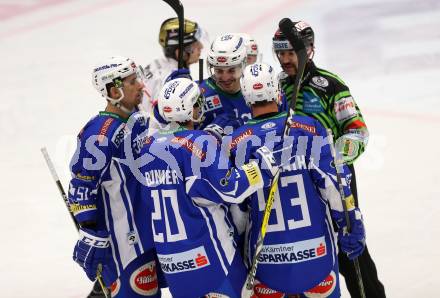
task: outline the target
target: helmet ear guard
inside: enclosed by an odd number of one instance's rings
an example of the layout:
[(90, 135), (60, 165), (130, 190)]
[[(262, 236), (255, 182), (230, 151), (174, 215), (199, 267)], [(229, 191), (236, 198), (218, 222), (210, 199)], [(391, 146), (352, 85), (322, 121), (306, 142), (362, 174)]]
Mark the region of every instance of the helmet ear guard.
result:
[[(174, 122), (183, 123), (189, 121), (197, 122), (200, 121), (203, 115), (203, 110), (204, 100), (197, 84), (193, 81), (187, 78), (179, 78), (167, 82), (162, 88), (159, 94), (158, 103), (158, 110), (161, 117), (168, 122)], [(193, 117), (194, 107), (200, 108), (200, 113), (197, 118)]]
[[(119, 108), (126, 113), (132, 113), (127, 109), (121, 105), (120, 101), (124, 98), (123, 85), (123, 80), (127, 77), (133, 74), (137, 74), (140, 80), (142, 78), (142, 74), (135, 62), (129, 58), (115, 56), (107, 59), (95, 67), (92, 72), (92, 83), (95, 89), (112, 104)], [(116, 99), (109, 96), (109, 84), (111, 84), (119, 90), (122, 96)]]

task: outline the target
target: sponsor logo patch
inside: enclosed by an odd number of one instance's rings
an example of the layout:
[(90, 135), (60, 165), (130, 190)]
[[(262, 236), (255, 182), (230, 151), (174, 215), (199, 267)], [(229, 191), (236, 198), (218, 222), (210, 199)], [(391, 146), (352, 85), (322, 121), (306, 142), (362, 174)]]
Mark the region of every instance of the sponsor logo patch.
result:
[(172, 274), (190, 271), (197, 270), (201, 269), (210, 265), (210, 262), (203, 246), (201, 246), (194, 249), (186, 251), (180, 253), (172, 254), (167, 255), (157, 254), (163, 272), (167, 274)]
[(299, 122), (293, 121), (291, 124), (290, 128), (296, 128), (304, 130), (314, 135), (316, 135), (316, 127), (311, 125), (304, 124)]
[(263, 84), (259, 83), (257, 83), (253, 85), (253, 89), (255, 90), (259, 90), (263, 88)]
[(168, 106), (164, 106), (166, 107), (163, 107), (163, 111), (164, 113), (168, 113), (172, 112), (172, 108)]
[(284, 298), (285, 296), (284, 294), (275, 290), (271, 289), (264, 284), (260, 283), (259, 283), (254, 286), (254, 290), (256, 297), (254, 298)]
[(259, 262), (263, 264), (291, 264), (303, 262), (323, 257), (327, 254), (327, 251), (324, 236), (322, 237), (291, 243), (285, 243), (281, 244), (267, 245), (263, 246), (262, 251), (259, 258)]
[(206, 152), (205, 152), (200, 148), (196, 145), (194, 143), (192, 140), (182, 137), (174, 137), (171, 141), (171, 143), (174, 143), (179, 144), (185, 148), (190, 152), (201, 160), (203, 160), (206, 156)]
[(244, 139), (249, 137), (253, 134), (253, 130), (250, 128), (248, 129), (236, 137), (232, 140), (230, 145), (230, 149), (237, 147), (238, 143), (242, 141)]
[(147, 296), (151, 296), (155, 295), (158, 291), (158, 283), (156, 271), (156, 262), (153, 260), (134, 271), (130, 277), (130, 285), (134, 292), (140, 295)]
[(324, 112), (324, 108), (322, 106), (319, 98), (315, 95), (311, 93), (307, 92), (303, 92), (303, 109), (305, 113), (319, 113)]
[(340, 121), (344, 121), (344, 120), (352, 118), (358, 115), (356, 108), (355, 103), (352, 97), (351, 96), (349, 97), (343, 98), (335, 102), (334, 108), (337, 120)]
[(331, 271), (329, 275), (321, 282), (316, 286), (308, 291), (304, 292), (304, 295), (309, 298), (315, 298), (328, 297), (334, 290), (336, 286), (336, 276), (334, 271)]
[(243, 171), (244, 171), (248, 179), (250, 186), (252, 186), (260, 184), (262, 181), (261, 173), (258, 169), (258, 165), (256, 163), (252, 162), (251, 163), (245, 164), (242, 167)]
[(107, 119), (106, 119), (101, 128), (98, 135), (98, 142), (102, 142), (106, 136), (106, 135), (111, 124), (114, 120), (113, 118), (109, 118)]
[(214, 96), (207, 97), (205, 100), (204, 108), (205, 112), (214, 110), (222, 107), (222, 105), (218, 95), (214, 95)]
[(314, 84), (316, 85), (324, 88), (329, 86), (329, 83), (327, 79), (321, 76), (316, 76), (311, 79)]
[(116, 281), (111, 284), (110, 288), (111, 296), (114, 297), (118, 294), (121, 287), (121, 281), (120, 283), (119, 277)]
[(226, 62), (227, 58), (223, 56), (219, 56), (218, 58), (217, 56), (217, 62), (223, 63)]

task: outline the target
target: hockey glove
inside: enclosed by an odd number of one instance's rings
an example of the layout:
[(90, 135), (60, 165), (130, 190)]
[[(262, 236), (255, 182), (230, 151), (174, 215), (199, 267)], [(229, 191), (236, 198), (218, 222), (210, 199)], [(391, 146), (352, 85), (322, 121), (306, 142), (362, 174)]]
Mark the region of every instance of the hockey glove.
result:
[(272, 180), (280, 169), (280, 161), (279, 154), (274, 154), (267, 146), (262, 146), (253, 153), (253, 155), (258, 161), (260, 168), (261, 172), (266, 179), (263, 180), (265, 181), (264, 186), (266, 187), (270, 186)]
[(365, 145), (364, 144), (364, 139), (360, 135), (351, 133), (340, 136), (335, 143), (336, 150), (340, 155), (345, 163), (350, 164), (356, 160), (364, 150)]
[(213, 135), (218, 139), (221, 141), (221, 140), (223, 136), (231, 134), (233, 130), (239, 127), (244, 124), (242, 120), (237, 118), (233, 115), (232, 115), (224, 113), (215, 118), (211, 124), (208, 125), (203, 129)]
[(172, 80), (179, 78), (187, 78), (191, 80), (192, 80), (189, 69), (183, 68), (173, 71), (168, 77), (167, 76), (165, 83), (166, 83)]
[[(358, 208), (349, 212), (349, 217), (351, 225), (351, 232), (349, 233), (347, 232), (346, 225), (343, 226), (339, 229), (338, 238), (341, 250), (346, 253), (348, 258), (352, 260), (356, 258), (361, 255), (364, 250), (365, 246), (365, 242), (366, 236), (361, 213)], [(345, 220), (342, 221), (345, 222)]]
[(89, 229), (81, 228), (79, 232), (79, 239), (76, 244), (74, 248), (73, 255), (73, 260), (79, 264), (83, 268), (86, 273), (88, 278), (93, 282), (96, 278), (97, 270), (99, 264), (104, 264), (106, 259), (107, 254), (109, 251), (109, 234), (105, 231), (94, 231)]

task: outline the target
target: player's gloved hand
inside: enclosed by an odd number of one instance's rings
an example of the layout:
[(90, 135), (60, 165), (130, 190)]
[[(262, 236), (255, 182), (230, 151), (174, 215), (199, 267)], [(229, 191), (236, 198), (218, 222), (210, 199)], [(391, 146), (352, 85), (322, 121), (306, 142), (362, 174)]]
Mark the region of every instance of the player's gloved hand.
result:
[(253, 157), (257, 159), (261, 173), (262, 173), (264, 182), (264, 186), (267, 187), (271, 185), (273, 179), (276, 175), (280, 169), (280, 155), (276, 154), (267, 147), (263, 146), (252, 153)]
[[(365, 242), (366, 236), (361, 213), (357, 208), (349, 212), (349, 217), (351, 225), (351, 232), (349, 233), (347, 232), (346, 225), (342, 226), (340, 225), (341, 228), (339, 229), (338, 238), (341, 250), (345, 253), (351, 261), (361, 255), (364, 250), (365, 246)], [(345, 222), (345, 218), (344, 220), (341, 222)]]
[(233, 130), (239, 127), (244, 124), (243, 120), (235, 117), (235, 116), (231, 114), (224, 113), (222, 114), (217, 116), (213, 121), (213, 122), (205, 127), (204, 130), (210, 133), (216, 137), (217, 139), (221, 140), (223, 136), (231, 134)]
[(360, 156), (363, 151), (365, 145), (364, 140), (361, 135), (352, 133), (348, 133), (350, 134), (345, 134), (340, 137), (336, 140), (335, 145), (336, 150), (340, 155), (345, 163), (351, 163)]
[(172, 72), (166, 79), (165, 83), (178, 78), (187, 78), (191, 80), (192, 80), (189, 69), (185, 68), (181, 68)]
[(96, 280), (96, 275), (99, 263), (104, 265), (106, 257), (109, 252), (109, 236), (108, 232), (104, 231), (94, 231), (89, 229), (81, 228), (79, 231), (79, 238), (74, 248), (73, 255), (73, 260), (79, 264), (83, 268), (86, 273), (88, 278), (92, 281)]

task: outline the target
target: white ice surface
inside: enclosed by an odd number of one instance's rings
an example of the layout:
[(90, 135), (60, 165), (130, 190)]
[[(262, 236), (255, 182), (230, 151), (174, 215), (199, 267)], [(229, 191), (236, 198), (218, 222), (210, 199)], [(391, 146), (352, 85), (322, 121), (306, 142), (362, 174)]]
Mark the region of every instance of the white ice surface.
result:
[[(300, 0), (233, 1), (183, 0), (187, 16), (196, 20), (209, 32), (211, 40), (219, 33), (244, 31), (254, 35), (261, 46), (264, 61), (275, 65), (271, 50), (271, 37), (281, 17), (301, 18), (311, 23), (316, 33), (316, 62), (320, 66), (338, 74), (349, 86), (363, 113), (371, 134), (370, 143), (366, 152), (356, 164), (360, 202), (366, 222), (368, 245), (389, 297), (439, 297), (440, 240), (439, 206), (440, 166), (440, 99), (440, 4), (438, 0), (390, 0), (386, 1), (358, 0)], [(0, 0), (0, 70), (1, 78), (0, 131), (2, 139), (0, 150), (0, 189), (2, 208), (0, 212), (0, 297), (85, 297), (91, 286), (82, 271), (71, 259), (72, 248), (77, 235), (40, 153), (40, 147), (47, 146), (66, 188), (69, 179), (68, 162), (74, 149), (75, 136), (86, 121), (105, 105), (90, 84), (90, 72), (93, 65), (104, 57), (116, 54), (132, 57), (141, 65), (162, 54), (156, 38), (162, 20), (175, 14), (160, 0), (33, 0)], [(344, 289), (342, 297), (349, 297)]]

